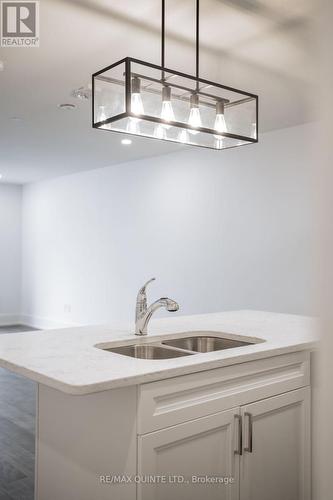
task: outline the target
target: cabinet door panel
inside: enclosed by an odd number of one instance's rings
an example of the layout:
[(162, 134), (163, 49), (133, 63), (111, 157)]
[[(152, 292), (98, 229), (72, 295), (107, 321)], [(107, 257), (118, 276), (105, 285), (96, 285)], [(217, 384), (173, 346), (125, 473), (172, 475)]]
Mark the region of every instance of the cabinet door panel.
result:
[[(212, 500), (238, 500), (239, 482), (239, 455), (235, 454), (238, 439), (237, 432), (237, 420), (234, 415), (240, 413), (238, 409), (215, 414), (139, 437), (138, 454), (139, 452), (138, 469), (139, 475), (145, 477), (166, 477), (166, 484), (138, 484), (138, 499), (143, 500), (201, 500), (205, 498)], [(205, 474), (211, 478), (220, 478), (218, 483), (213, 484), (209, 482), (200, 483), (193, 481), (193, 476), (204, 478)], [(233, 478), (233, 482), (228, 484), (222, 484), (222, 478)], [(173, 483), (173, 476), (181, 476), (175, 481), (182, 481)]]
[(252, 421), (252, 451), (244, 451), (241, 462), (240, 471), (240, 500), (298, 500), (310, 500), (310, 433), (309, 412), (310, 388), (294, 391), (242, 407), (241, 411), (243, 419), (243, 440), (244, 448), (251, 450), (251, 419)]

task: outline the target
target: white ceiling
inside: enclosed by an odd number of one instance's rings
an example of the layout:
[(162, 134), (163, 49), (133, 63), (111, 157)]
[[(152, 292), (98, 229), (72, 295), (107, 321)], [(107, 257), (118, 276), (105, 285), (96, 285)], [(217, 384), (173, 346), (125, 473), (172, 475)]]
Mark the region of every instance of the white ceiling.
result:
[[(179, 150), (180, 146), (142, 138), (134, 138), (131, 147), (121, 146), (121, 135), (91, 129), (90, 102), (81, 102), (71, 97), (71, 90), (90, 83), (90, 74), (127, 55), (160, 63), (160, 0), (40, 0), (41, 13), (40, 20), (41, 37), (40, 48), (31, 49), (15, 48), (0, 49), (0, 58), (4, 63), (4, 70), (0, 72), (0, 172), (3, 182), (24, 183)], [(260, 98), (260, 132), (296, 125), (311, 120), (306, 107), (313, 90), (313, 65), (314, 55), (311, 19), (312, 0), (201, 0), (201, 76), (259, 94)], [(194, 73), (194, 0), (166, 0), (167, 12), (167, 66), (190, 73)], [(57, 104), (71, 101), (78, 105), (75, 111), (58, 110)]]

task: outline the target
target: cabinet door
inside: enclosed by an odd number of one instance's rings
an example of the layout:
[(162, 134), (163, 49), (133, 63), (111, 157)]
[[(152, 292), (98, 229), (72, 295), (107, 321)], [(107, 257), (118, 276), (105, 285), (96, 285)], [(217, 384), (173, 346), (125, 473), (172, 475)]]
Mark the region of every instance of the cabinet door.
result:
[[(192, 421), (138, 437), (138, 473), (141, 481), (138, 485), (138, 500), (201, 500), (205, 498), (212, 500), (239, 500), (239, 450), (241, 434), (238, 423), (240, 410), (237, 408)], [(150, 484), (144, 484), (144, 481), (157, 481)], [(197, 477), (202, 481), (197, 483)]]
[(243, 422), (243, 441), (244, 449), (240, 467), (240, 500), (310, 500), (310, 388), (305, 388), (267, 399), (242, 407), (241, 411)]

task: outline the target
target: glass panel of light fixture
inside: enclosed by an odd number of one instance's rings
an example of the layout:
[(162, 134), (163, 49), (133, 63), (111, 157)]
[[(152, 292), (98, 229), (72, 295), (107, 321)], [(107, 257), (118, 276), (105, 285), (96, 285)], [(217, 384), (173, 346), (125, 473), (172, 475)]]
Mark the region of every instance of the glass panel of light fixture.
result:
[(100, 122), (118, 115), (126, 111), (125, 73), (125, 63), (121, 63), (98, 75), (94, 78), (94, 123)]
[[(197, 127), (203, 127), (210, 130), (217, 135), (225, 133), (235, 134), (256, 139), (256, 99), (250, 95), (244, 94), (199, 81), (198, 88), (196, 80), (175, 74), (170, 71), (164, 71), (141, 64), (131, 62), (132, 100), (132, 107), (135, 113), (147, 115), (162, 120), (168, 125), (174, 121), (190, 125), (195, 131)], [(133, 86), (139, 92), (140, 96), (133, 95)]]
[(130, 134), (176, 142), (180, 144), (185, 144), (205, 147), (219, 150), (247, 144), (250, 142), (233, 138), (214, 136), (213, 134), (201, 132), (193, 133), (180, 127), (172, 126), (166, 126), (163, 124), (158, 124), (145, 119), (127, 117), (118, 120), (109, 125), (101, 126), (102, 129), (109, 130), (116, 132), (124, 132)]

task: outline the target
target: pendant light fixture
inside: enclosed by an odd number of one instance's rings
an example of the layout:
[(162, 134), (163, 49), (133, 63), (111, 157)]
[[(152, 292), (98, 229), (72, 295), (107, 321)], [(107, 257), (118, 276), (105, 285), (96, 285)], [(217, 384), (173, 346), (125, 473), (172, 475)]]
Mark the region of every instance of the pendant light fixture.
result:
[(199, 75), (200, 36), (199, 21), (199, 0), (194, 0), (196, 5), (196, 76), (188, 75), (165, 67), (165, 0), (162, 0), (161, 66), (128, 57), (123, 59), (95, 73), (92, 78), (93, 112), (92, 126), (98, 129), (148, 137), (219, 150), (258, 142), (258, 96), (254, 94), (203, 79)]

